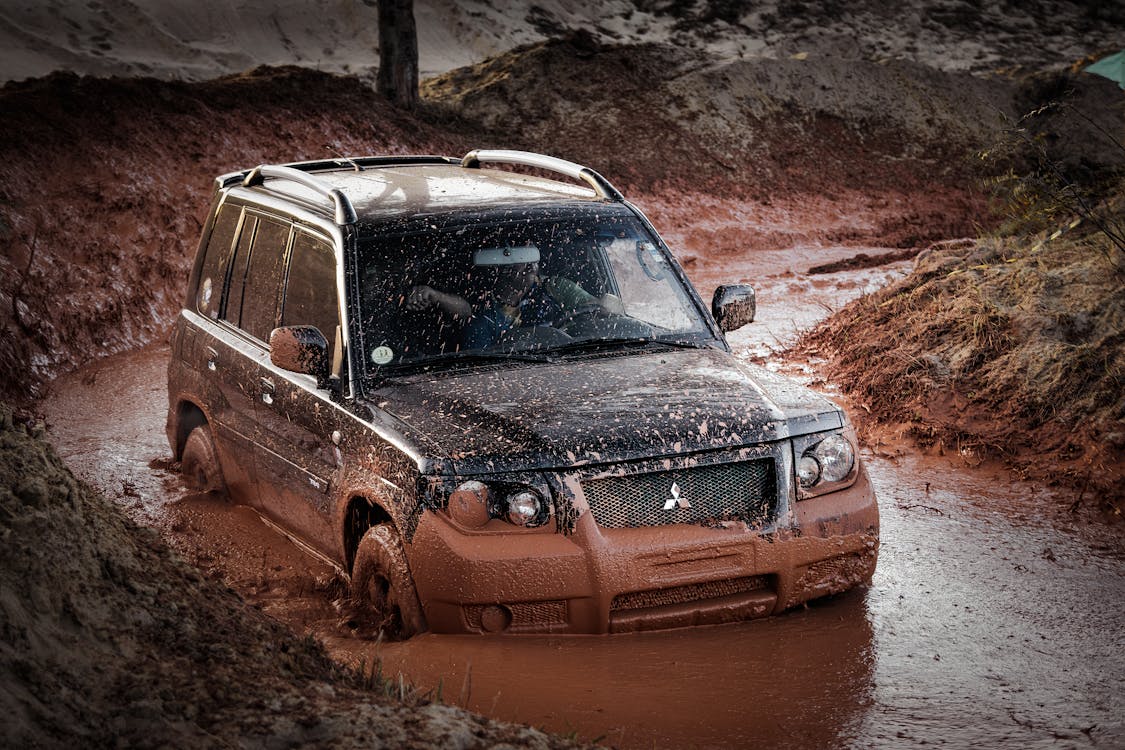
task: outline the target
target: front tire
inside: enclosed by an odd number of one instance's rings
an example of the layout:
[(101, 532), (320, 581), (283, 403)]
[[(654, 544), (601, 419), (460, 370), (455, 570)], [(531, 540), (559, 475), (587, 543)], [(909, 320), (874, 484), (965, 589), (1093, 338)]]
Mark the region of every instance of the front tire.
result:
[(398, 534), (390, 524), (383, 523), (370, 528), (361, 540), (357, 548), (351, 579), (351, 596), (355, 603), (390, 637), (404, 640), (426, 630), (426, 622)]
[(200, 425), (192, 430), (186, 441), (181, 460), (181, 470), (186, 484), (193, 491), (203, 493), (212, 492), (226, 494), (226, 485), (209, 427), (205, 425)]

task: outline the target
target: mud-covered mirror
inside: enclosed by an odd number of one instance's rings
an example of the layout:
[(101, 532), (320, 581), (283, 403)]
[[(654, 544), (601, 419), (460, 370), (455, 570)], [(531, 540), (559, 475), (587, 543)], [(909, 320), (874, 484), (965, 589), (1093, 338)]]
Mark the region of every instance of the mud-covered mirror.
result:
[(721, 285), (715, 290), (712, 302), (712, 313), (721, 330), (725, 332), (736, 330), (753, 321), (756, 313), (756, 296), (753, 288), (748, 285)]

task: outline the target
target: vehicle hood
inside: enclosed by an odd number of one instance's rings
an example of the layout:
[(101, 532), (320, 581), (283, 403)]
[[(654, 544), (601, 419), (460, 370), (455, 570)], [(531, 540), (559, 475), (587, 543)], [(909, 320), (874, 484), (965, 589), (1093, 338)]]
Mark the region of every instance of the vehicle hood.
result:
[(742, 363), (728, 353), (713, 349), (673, 349), (580, 357), (552, 363), (508, 363), (397, 378), (371, 392), (372, 405), (402, 422), (423, 452), (437, 450), (458, 474), (538, 468), (555, 468), (751, 445), (843, 425), (843, 413), (829, 400), (774, 373)]

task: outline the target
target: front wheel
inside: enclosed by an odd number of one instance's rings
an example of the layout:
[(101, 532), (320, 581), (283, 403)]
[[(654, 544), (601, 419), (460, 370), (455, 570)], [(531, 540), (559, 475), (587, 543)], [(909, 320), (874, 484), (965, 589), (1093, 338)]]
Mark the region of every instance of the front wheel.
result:
[(351, 577), (351, 597), (359, 607), (374, 618), (380, 629), (390, 636), (404, 640), (426, 630), (425, 619), (398, 535), (390, 524), (379, 524), (369, 529), (358, 545)]
[(194, 428), (186, 440), (181, 461), (181, 471), (186, 484), (192, 491), (203, 493), (214, 492), (222, 494), (226, 492), (226, 486), (209, 427), (205, 424)]

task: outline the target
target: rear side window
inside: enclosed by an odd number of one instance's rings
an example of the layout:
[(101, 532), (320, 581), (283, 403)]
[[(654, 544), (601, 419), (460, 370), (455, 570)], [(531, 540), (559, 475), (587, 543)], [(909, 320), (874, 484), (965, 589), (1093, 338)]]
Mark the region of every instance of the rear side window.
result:
[(241, 207), (223, 204), (218, 211), (206, 249), (196, 300), (196, 309), (202, 314), (214, 320), (219, 317), (222, 293), (232, 245), (241, 213)]
[(331, 347), (334, 343), (338, 316), (335, 257), (331, 243), (303, 231), (296, 231), (293, 239), (281, 325), (311, 325), (317, 327), (324, 335)]
[(248, 333), (263, 341), (268, 341), (270, 333), (277, 323), (278, 302), (284, 266), (284, 260), (290, 234), (290, 224), (260, 217), (256, 229), (247, 270), (243, 295), (240, 327)]
[(222, 315), (223, 319), (235, 326), (240, 325), (243, 293), (251, 246), (258, 220), (256, 216), (246, 212), (231, 266), (230, 278), (226, 304)]

